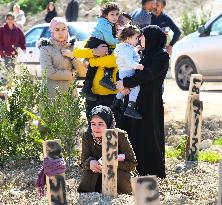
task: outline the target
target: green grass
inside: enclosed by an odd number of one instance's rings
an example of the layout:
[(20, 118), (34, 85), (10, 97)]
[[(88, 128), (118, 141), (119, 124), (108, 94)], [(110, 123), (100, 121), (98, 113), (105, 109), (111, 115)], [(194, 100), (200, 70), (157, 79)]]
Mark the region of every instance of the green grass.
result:
[(206, 161), (212, 163), (217, 163), (222, 159), (222, 155), (216, 152), (210, 151), (200, 151), (198, 155), (198, 160), (202, 161)]
[(179, 150), (175, 148), (170, 147), (172, 148), (167, 148), (166, 151), (165, 157), (168, 158), (174, 158), (181, 159), (182, 158), (181, 155), (181, 150)]
[[(204, 161), (212, 163), (218, 163), (221, 159), (222, 161), (222, 154), (217, 153), (219, 152), (207, 151), (200, 151), (198, 155), (198, 160), (200, 161)], [(175, 148), (170, 148), (166, 149), (166, 152), (165, 157), (168, 158), (173, 158), (182, 159), (181, 150), (179, 150)]]
[(215, 140), (213, 141), (213, 145), (221, 145), (222, 147), (222, 136), (219, 137)]

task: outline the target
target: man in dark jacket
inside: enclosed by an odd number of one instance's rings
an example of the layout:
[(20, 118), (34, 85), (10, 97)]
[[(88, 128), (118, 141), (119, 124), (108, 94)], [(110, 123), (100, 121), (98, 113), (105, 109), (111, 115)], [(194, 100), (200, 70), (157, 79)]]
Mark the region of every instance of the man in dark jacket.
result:
[(6, 65), (14, 67), (14, 66), (12, 63), (13, 57), (14, 59), (17, 55), (18, 48), (22, 49), (24, 52), (26, 48), (25, 37), (23, 33), (20, 28), (16, 27), (15, 22), (15, 18), (13, 14), (12, 13), (8, 13), (6, 16), (6, 24), (2, 27), (0, 29), (0, 57), (5, 61)]
[(155, 4), (155, 0), (142, 0), (142, 8), (139, 8), (135, 10), (130, 14), (132, 18), (132, 23), (139, 26), (141, 28), (142, 28), (151, 24), (151, 20), (152, 14), (151, 16), (151, 11), (153, 11)]
[(78, 17), (79, 9), (79, 2), (76, 0), (71, 0), (68, 4), (66, 9), (65, 14), (67, 22), (77, 21)]
[(156, 6), (155, 6), (153, 11), (154, 13), (154, 15), (152, 15), (152, 19), (151, 23), (152, 25), (156, 25), (159, 26), (166, 34), (170, 31), (167, 29), (171, 29), (172, 30), (174, 34), (172, 39), (170, 43), (166, 46), (167, 50), (167, 51), (170, 55), (172, 53), (172, 49), (173, 45), (177, 42), (181, 34), (180, 30), (178, 27), (174, 22), (167, 14), (163, 13), (163, 11), (166, 5), (166, 0), (157, 0), (156, 2)]

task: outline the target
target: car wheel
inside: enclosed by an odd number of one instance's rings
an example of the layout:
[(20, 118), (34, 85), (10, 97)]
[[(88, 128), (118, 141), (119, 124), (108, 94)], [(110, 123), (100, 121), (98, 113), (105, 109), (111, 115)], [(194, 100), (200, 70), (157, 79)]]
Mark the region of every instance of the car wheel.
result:
[(181, 88), (183, 90), (189, 90), (189, 87), (191, 74), (193, 74), (197, 73), (196, 68), (192, 60), (188, 58), (182, 58), (176, 65), (176, 82), (180, 89)]

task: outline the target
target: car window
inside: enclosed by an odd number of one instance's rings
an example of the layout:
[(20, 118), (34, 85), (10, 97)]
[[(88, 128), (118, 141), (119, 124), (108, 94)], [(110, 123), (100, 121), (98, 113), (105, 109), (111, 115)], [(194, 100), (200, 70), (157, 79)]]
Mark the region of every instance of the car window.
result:
[(51, 37), (51, 32), (50, 31), (48, 26), (43, 35), (44, 38), (48, 38), (47, 39)]
[(25, 35), (26, 41), (26, 46), (29, 47), (34, 47), (36, 46), (36, 42), (38, 41), (41, 36), (43, 31), (45, 28), (46, 27), (37, 27), (39, 28), (35, 28), (33, 29)]
[(222, 35), (222, 16), (219, 17), (219, 18), (212, 23), (210, 34), (212, 36), (218, 35)]
[(78, 25), (70, 25), (68, 26), (69, 34), (72, 38), (72, 36), (76, 36), (78, 42), (79, 41), (84, 41), (88, 38), (89, 38), (94, 27), (94, 25), (92, 24), (84, 24), (80, 25), (76, 24)]

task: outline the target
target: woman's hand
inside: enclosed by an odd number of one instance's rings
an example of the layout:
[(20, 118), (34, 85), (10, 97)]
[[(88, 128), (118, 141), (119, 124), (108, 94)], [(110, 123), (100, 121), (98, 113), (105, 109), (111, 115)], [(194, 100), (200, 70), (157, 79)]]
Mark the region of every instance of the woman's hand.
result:
[(123, 95), (127, 95), (130, 94), (130, 89), (126, 88), (124, 88), (124, 89), (120, 91)]
[(71, 51), (66, 49), (62, 49), (61, 51), (62, 55), (66, 57), (73, 58), (72, 52)]
[(123, 162), (125, 159), (125, 154), (118, 154), (117, 159), (118, 161)]
[(121, 81), (117, 81), (116, 83), (116, 87), (118, 90), (120, 92), (124, 95), (128, 95), (130, 93), (130, 89), (124, 87), (123, 85), (123, 81), (119, 80)]
[(102, 167), (98, 161), (96, 160), (91, 160), (90, 163), (90, 169), (95, 173), (101, 173), (102, 171)]
[(100, 57), (104, 56), (108, 54), (108, 48), (106, 44), (100, 44), (98, 47), (93, 49), (93, 55), (96, 56), (100, 56)]

